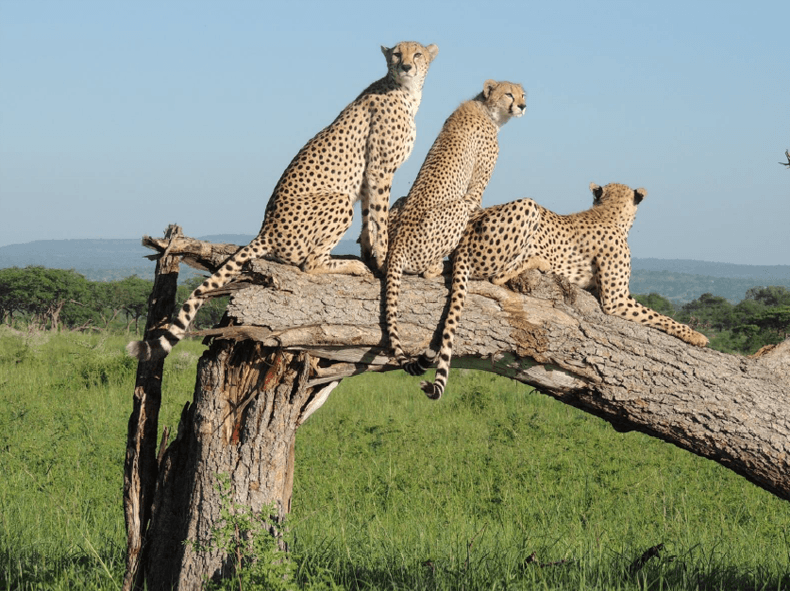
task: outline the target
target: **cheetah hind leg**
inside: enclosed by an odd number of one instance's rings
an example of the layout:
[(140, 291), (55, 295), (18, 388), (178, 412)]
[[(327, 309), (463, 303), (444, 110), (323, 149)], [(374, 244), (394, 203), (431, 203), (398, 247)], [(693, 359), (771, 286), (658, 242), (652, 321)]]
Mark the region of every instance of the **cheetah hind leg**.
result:
[(371, 271), (362, 261), (355, 259), (336, 259), (331, 257), (329, 253), (325, 253), (309, 255), (301, 267), (304, 272), (311, 274), (340, 274), (360, 276), (368, 276), (372, 275)]
[(340, 241), (350, 226), (353, 215), (353, 208), (346, 194), (334, 194), (330, 195), (310, 196), (301, 198), (306, 202), (305, 207), (311, 211), (302, 223), (308, 234), (303, 238), (314, 244), (299, 268), (310, 274), (341, 274), (361, 276), (370, 276), (371, 272), (363, 262), (357, 259), (344, 259), (332, 258), (330, 254)]
[[(402, 361), (401, 366), (410, 376), (423, 376), (427, 370), (435, 364), (439, 351), (433, 348), (433, 346), (429, 346), (426, 350), (415, 359), (408, 361)], [(432, 279), (443, 276), (442, 274), (445, 269), (444, 261), (440, 260), (431, 264), (426, 270), (421, 273), (422, 277), (426, 279)]]
[(448, 274), (448, 265), (446, 265), (445, 261), (441, 260), (440, 261), (432, 263), (426, 270), (421, 273), (421, 276), (426, 279), (432, 279), (443, 276), (444, 274)]
[(548, 261), (540, 257), (533, 256), (517, 262), (512, 266), (506, 269), (501, 273), (491, 278), (492, 283), (499, 286), (529, 270), (537, 270), (545, 273), (551, 271), (551, 266)]

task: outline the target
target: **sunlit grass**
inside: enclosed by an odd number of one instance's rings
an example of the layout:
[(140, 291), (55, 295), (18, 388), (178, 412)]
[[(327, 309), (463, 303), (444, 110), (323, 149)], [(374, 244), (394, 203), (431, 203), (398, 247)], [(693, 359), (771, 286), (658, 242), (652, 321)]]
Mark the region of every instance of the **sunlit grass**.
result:
[[(509, 381), (477, 373), (459, 371), (445, 397), (438, 404), (423, 397), (414, 379), (401, 374), (361, 376), (337, 389), (323, 409), (302, 428), (297, 441), (297, 470), (294, 503), (295, 548), (309, 563), (338, 573), (338, 582), (363, 588), (533, 588), (653, 588), (788, 588), (790, 507), (718, 465), (638, 433), (619, 434), (604, 422)], [(644, 551), (662, 542), (665, 550), (633, 575), (628, 568)], [(534, 554), (543, 567), (527, 559)]]
[[(790, 511), (788, 505), (715, 464), (638, 433), (620, 434), (603, 422), (516, 383), (475, 372), (455, 372), (443, 400), (434, 403), (423, 396), (416, 379), (394, 371), (385, 375), (364, 375), (345, 381), (299, 431), (291, 535), (301, 584), (307, 585), (311, 576), (351, 589), (790, 589)], [(117, 589), (124, 570), (125, 535), (122, 504), (122, 474), (135, 365), (122, 351), (128, 337), (94, 334), (22, 335), (3, 330), (0, 339), (0, 589)], [(182, 342), (167, 360), (160, 426), (176, 426), (183, 403), (191, 399), (200, 342)], [(628, 568), (644, 551), (662, 542), (664, 551), (633, 574)]]
[[(123, 471), (127, 422), (130, 413), (136, 363), (122, 351), (128, 337), (78, 333), (17, 335), (5, 329), (0, 334), (0, 474), (0, 588), (11, 589), (115, 589), (119, 584), (124, 570), (125, 538), (122, 503)], [(181, 405), (191, 398), (199, 344), (187, 343), (167, 363), (166, 390), (159, 425), (176, 425)]]

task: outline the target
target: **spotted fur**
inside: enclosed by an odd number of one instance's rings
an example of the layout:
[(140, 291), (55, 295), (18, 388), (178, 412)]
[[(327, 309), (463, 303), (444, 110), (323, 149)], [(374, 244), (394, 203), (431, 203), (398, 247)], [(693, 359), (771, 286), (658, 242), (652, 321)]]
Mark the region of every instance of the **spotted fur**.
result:
[[(449, 311), (443, 328), (435, 382), (421, 382), (421, 388), (432, 399), (440, 399), (447, 382), (454, 336), (465, 302), (469, 279), (488, 279), (497, 286), (531, 268), (560, 275), (581, 288), (597, 289), (603, 312), (656, 328), (696, 346), (703, 347), (709, 342), (705, 336), (640, 304), (629, 295), (630, 252), (627, 242), (628, 233), (634, 221), (638, 205), (648, 193), (642, 188), (634, 190), (624, 185), (614, 183), (602, 187), (591, 183), (594, 200), (592, 209), (569, 215), (558, 215), (538, 205), (529, 198), (485, 209), (472, 217), (452, 258), (453, 270)], [(437, 352), (429, 348), (414, 363), (415, 369), (422, 374), (437, 359)]]
[(438, 53), (437, 45), (424, 46), (415, 42), (402, 42), (392, 48), (381, 47), (388, 65), (387, 75), (367, 88), (341, 112), (334, 122), (320, 132), (303, 147), (283, 173), (268, 203), (260, 233), (250, 244), (242, 248), (191, 294), (164, 335), (156, 340), (132, 342), (126, 347), (130, 354), (144, 360), (165, 356), (183, 336), (209, 291), (222, 287), (237, 277), (246, 261), (258, 258), (266, 258), (297, 266), (307, 273), (369, 274), (368, 268), (361, 261), (331, 259), (330, 253), (350, 226), (355, 201), (362, 200), (363, 228), (361, 238), (363, 259), (375, 268), (381, 267), (386, 257), (388, 208), (391, 183), (395, 172), (411, 153), (416, 135), (414, 118), (420, 104), (423, 84), (431, 62)]
[(387, 263), (385, 299), (388, 336), (396, 360), (410, 372), (399, 338), (397, 320), (402, 273), (419, 274), (427, 278), (441, 275), (443, 268), (443, 261), (456, 247), (471, 214), (480, 208), (483, 193), (490, 179), (498, 157), (498, 131), (510, 118), (523, 116), (526, 107), (524, 90), (520, 84), (487, 80), (481, 93), (474, 98), (461, 104), (445, 123), (427, 156), (407, 197), (398, 203), (392, 226), (392, 236)]

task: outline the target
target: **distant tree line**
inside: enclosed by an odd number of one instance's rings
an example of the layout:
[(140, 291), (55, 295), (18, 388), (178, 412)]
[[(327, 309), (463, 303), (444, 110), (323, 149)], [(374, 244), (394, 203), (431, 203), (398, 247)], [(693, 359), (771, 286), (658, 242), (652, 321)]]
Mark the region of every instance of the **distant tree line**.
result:
[[(147, 313), (149, 296), (154, 282), (134, 276), (114, 281), (90, 281), (73, 270), (52, 269), (40, 266), (29, 266), (24, 268), (15, 267), (0, 269), (0, 322), (12, 326), (34, 327), (41, 330), (133, 330), (139, 333)], [(194, 326), (200, 328), (212, 326), (218, 322), (224, 312), (226, 304), (223, 298), (210, 301), (199, 313)], [(178, 297), (182, 302), (203, 279), (199, 277), (194, 277), (179, 287)]]
[[(12, 326), (54, 330), (119, 330), (140, 332), (148, 307), (148, 298), (152, 290), (152, 281), (133, 276), (114, 281), (90, 281), (76, 271), (31, 266), (0, 269), (0, 322)], [(710, 346), (720, 351), (750, 354), (766, 345), (779, 343), (790, 335), (790, 290), (782, 286), (750, 288), (741, 302), (733, 304), (723, 297), (707, 293), (677, 309), (667, 298), (655, 293), (633, 296), (643, 304), (690, 326), (710, 337)], [(194, 324), (195, 329), (212, 327), (220, 321), (227, 304), (227, 298), (216, 298), (202, 307)], [(178, 288), (179, 305), (201, 281), (202, 277), (193, 277)]]
[(768, 287), (754, 287), (746, 292), (746, 297), (737, 304), (733, 304), (724, 298), (707, 293), (677, 309), (666, 298), (654, 293), (634, 297), (641, 303), (690, 326), (709, 337), (711, 347), (724, 352), (752, 354), (764, 346), (783, 342), (790, 334), (790, 290), (782, 286), (770, 286)]

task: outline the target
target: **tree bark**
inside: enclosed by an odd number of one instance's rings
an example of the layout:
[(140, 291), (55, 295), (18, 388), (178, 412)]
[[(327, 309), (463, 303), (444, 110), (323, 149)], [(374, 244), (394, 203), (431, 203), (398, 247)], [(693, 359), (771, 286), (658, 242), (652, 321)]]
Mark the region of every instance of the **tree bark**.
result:
[(290, 509), (293, 480), (295, 435), (297, 428), (315, 407), (320, 406), (336, 383), (317, 388), (306, 387), (314, 362), (307, 353), (291, 353), (268, 349), (250, 339), (235, 344), (224, 340), (215, 342), (200, 360), (194, 400), (184, 411), (176, 440), (165, 452), (161, 466), (149, 535), (150, 555), (147, 565), (147, 589), (200, 589), (205, 577), (223, 577), (232, 573), (232, 558), (216, 547), (208, 551), (197, 550), (185, 540), (205, 546), (211, 546), (212, 530), (222, 523), (220, 492), (217, 488), (218, 475), (229, 476), (232, 502), (248, 507), (257, 513), (273, 508), (269, 515), (270, 531), (276, 535), (278, 525)]
[[(556, 277), (533, 272), (499, 288), (487, 282), (470, 282), (470, 296), (457, 334), (452, 366), (493, 372), (532, 385), (540, 391), (610, 422), (617, 430), (638, 430), (720, 463), (781, 498), (790, 499), (790, 417), (788, 406), (790, 341), (748, 357), (695, 348), (657, 330), (604, 314), (596, 298)], [(162, 572), (221, 573), (222, 556), (195, 557), (179, 543), (185, 539), (201, 539), (217, 519), (218, 503), (210, 485), (214, 472), (230, 473), (236, 499), (257, 508), (275, 500), (279, 517), (289, 510), (294, 440), (297, 427), (322, 403), (340, 379), (367, 371), (393, 371), (383, 327), (382, 284), (377, 278), (304, 274), (295, 268), (266, 261), (254, 261), (243, 281), (229, 286), (215, 295), (231, 294), (226, 326), (198, 333), (216, 339), (200, 363), (195, 400), (163, 462), (151, 529), (153, 555), (164, 563), (168, 548), (178, 554)], [(402, 340), (407, 351), (417, 355), (431, 342), (447, 305), (447, 281), (407, 276), (403, 280), (400, 304)], [(236, 249), (225, 245), (215, 248), (187, 239), (171, 246), (171, 253), (183, 253), (213, 269)], [(403, 395), (423, 396), (415, 379), (414, 391)], [(150, 247), (163, 247), (149, 238)], [(186, 581), (178, 588), (193, 588)]]

